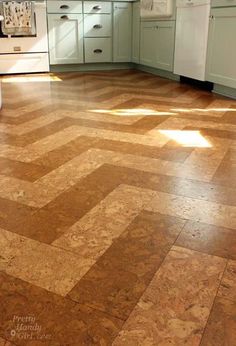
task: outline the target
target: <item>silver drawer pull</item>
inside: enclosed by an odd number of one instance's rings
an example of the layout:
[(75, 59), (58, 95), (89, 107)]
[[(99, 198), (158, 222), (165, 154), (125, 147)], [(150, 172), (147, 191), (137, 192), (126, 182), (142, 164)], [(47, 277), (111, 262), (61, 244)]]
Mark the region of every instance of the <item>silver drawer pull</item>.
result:
[(64, 20), (69, 20), (69, 17), (66, 15), (62, 15), (60, 18)]
[(62, 5), (61, 4), (60, 9), (69, 9), (69, 6), (67, 5)]
[(101, 24), (97, 24), (92, 27), (95, 29), (101, 29), (102, 27), (102, 25)]
[(95, 49), (93, 52), (97, 54), (101, 54), (103, 52), (102, 49)]
[(92, 8), (95, 10), (101, 10), (101, 6), (97, 5)]

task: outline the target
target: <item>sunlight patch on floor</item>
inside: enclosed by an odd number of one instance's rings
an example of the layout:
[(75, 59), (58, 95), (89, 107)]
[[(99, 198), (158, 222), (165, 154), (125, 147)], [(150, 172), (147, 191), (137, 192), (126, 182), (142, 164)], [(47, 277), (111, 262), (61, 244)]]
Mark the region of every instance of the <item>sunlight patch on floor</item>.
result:
[(171, 109), (171, 111), (180, 112), (200, 112), (204, 113), (213, 112), (224, 112), (231, 111), (236, 112), (236, 109), (234, 108), (208, 108), (204, 109), (196, 108), (189, 108), (185, 109), (177, 108), (173, 108), (175, 109)]
[(1, 79), (2, 83), (6, 83), (4, 84), (11, 83), (22, 83), (41, 82), (55, 82), (62, 81), (62, 79), (55, 75), (29, 75), (25, 76), (16, 76), (4, 77)]
[(170, 139), (173, 140), (179, 144), (184, 147), (203, 148), (210, 148), (213, 146), (212, 145), (208, 140), (204, 138), (200, 132), (201, 131), (194, 131), (174, 130), (159, 130), (160, 133), (166, 136)]
[(123, 109), (105, 110), (100, 109), (96, 110), (89, 110), (92, 112), (96, 113), (100, 113), (112, 115), (121, 116), (153, 116), (172, 115), (176, 115), (176, 113), (171, 112), (155, 111), (157, 110), (147, 109), (138, 109), (132, 108), (134, 109)]

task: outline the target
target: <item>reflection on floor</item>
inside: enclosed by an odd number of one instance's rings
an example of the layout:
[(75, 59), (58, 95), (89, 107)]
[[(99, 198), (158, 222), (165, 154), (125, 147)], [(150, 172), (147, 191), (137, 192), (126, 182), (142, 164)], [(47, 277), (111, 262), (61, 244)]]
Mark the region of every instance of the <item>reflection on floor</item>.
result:
[(0, 322), (0, 345), (114, 345), (118, 346), (185, 345), (235, 345), (236, 335), (236, 102), (194, 89), (188, 86), (136, 71), (115, 71), (99, 73), (70, 73), (54, 75), (23, 76), (3, 79), (4, 106), (0, 114)]

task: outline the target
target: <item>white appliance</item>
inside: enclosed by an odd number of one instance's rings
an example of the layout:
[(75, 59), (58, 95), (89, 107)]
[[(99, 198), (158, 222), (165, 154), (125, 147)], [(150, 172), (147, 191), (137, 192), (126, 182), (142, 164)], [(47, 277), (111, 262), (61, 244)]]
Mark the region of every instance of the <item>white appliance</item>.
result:
[(1, 79), (0, 82), (0, 110), (2, 107), (2, 92)]
[(202, 81), (205, 81), (206, 60), (209, 22), (210, 10), (210, 0), (177, 0), (176, 38), (175, 43), (174, 73), (183, 76)]
[(166, 18), (170, 17), (173, 15), (173, 11), (174, 7), (173, 4), (173, 0), (141, 0), (140, 10), (140, 14), (141, 18), (151, 19)]
[(8, 36), (4, 35), (0, 28), (0, 74), (24, 73), (35, 72), (49, 72), (48, 42), (47, 33), (46, 0), (44, 0), (34, 0), (34, 16), (36, 32), (34, 36), (13, 36), (15, 35)]

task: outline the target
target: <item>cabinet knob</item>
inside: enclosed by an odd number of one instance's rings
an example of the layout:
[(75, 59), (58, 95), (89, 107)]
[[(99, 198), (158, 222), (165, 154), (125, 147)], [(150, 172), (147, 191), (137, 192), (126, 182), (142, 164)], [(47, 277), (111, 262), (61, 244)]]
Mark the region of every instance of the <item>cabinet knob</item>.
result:
[(69, 9), (69, 6), (67, 5), (62, 5), (61, 4), (60, 9)]
[(101, 29), (102, 27), (102, 25), (100, 24), (96, 24), (92, 27), (95, 29)]
[(101, 10), (101, 6), (99, 5), (97, 5), (92, 8), (95, 10)]
[(211, 15), (209, 17), (211, 20), (215, 18), (213, 17), (215, 16)]
[(102, 49), (95, 49), (93, 52), (96, 54), (101, 54), (103, 52)]
[(64, 20), (69, 20), (69, 17), (66, 15), (62, 15), (60, 18)]

